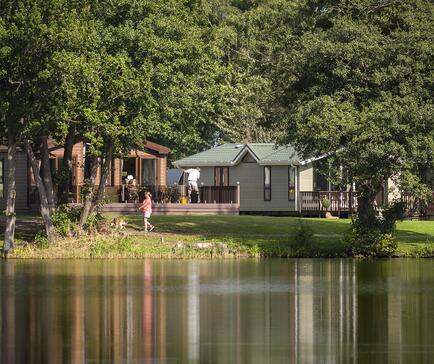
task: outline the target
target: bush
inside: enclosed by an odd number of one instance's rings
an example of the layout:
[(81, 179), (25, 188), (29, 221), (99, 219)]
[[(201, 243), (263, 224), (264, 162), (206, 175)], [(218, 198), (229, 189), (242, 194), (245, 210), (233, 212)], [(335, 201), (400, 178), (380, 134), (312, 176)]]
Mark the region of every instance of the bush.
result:
[(34, 237), (33, 241), (36, 246), (41, 249), (44, 249), (49, 247), (48, 239), (45, 232), (45, 231), (40, 230), (42, 231), (37, 232), (35, 236)]
[(328, 210), (329, 209), (331, 205), (331, 201), (327, 198), (323, 198), (321, 202), (323, 207), (327, 212)]
[(380, 222), (380, 227), (382, 232), (387, 233), (393, 233), (395, 230), (397, 220), (403, 220), (405, 208), (405, 203), (398, 201), (391, 204), (390, 207), (383, 212), (383, 218)]
[(347, 237), (348, 247), (348, 254), (355, 256), (359, 255), (367, 257), (376, 257), (380, 258), (393, 256), (397, 248), (397, 243), (391, 233), (385, 233), (378, 229), (368, 229), (356, 225), (353, 228), (351, 234)]
[(295, 234), (294, 239), (295, 237), (295, 245), (298, 247), (305, 247), (310, 245), (312, 240), (313, 234), (313, 232), (310, 227), (305, 224), (302, 219), (298, 219), (298, 227)]
[(80, 210), (81, 209), (67, 206), (61, 206), (52, 214), (52, 220), (58, 234), (63, 237), (70, 236), (76, 231), (77, 226), (80, 216)]
[(90, 214), (84, 226), (85, 229), (90, 233), (105, 232), (109, 230), (109, 224), (106, 218), (98, 212), (96, 213)]

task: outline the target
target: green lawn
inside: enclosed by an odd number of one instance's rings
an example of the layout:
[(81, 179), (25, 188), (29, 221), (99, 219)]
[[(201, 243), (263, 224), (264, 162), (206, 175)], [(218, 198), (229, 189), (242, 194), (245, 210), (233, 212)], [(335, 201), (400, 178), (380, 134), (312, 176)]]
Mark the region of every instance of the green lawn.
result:
[[(337, 257), (346, 255), (345, 234), (351, 227), (350, 219), (329, 220), (322, 218), (305, 218), (301, 219), (303, 225), (314, 234), (307, 245), (297, 245), (296, 233), (300, 219), (292, 217), (244, 216), (153, 216), (151, 221), (157, 227), (154, 233), (146, 234), (140, 230), (142, 224), (141, 215), (122, 215), (128, 224), (126, 231), (106, 236), (73, 238), (62, 241), (51, 247), (39, 249), (23, 243), (29, 240), (29, 232), (17, 232), (18, 242), (16, 252), (17, 257), (45, 258), (54, 257), (60, 258), (95, 257), (208, 257), (210, 252), (197, 248), (197, 243), (209, 243), (216, 247), (225, 246), (225, 256), (290, 256), (315, 257)], [(404, 221), (397, 224), (396, 237), (398, 244), (397, 256), (434, 256), (434, 221)], [(109, 221), (118, 214), (105, 214)], [(20, 225), (29, 227), (28, 223)], [(179, 250), (174, 246), (182, 246)]]
[[(159, 232), (179, 234), (197, 235), (207, 237), (226, 237), (244, 241), (249, 240), (253, 242), (265, 240), (285, 240), (297, 230), (299, 218), (289, 217), (247, 216), (153, 216), (152, 221), (158, 228)], [(401, 242), (425, 243), (427, 239), (434, 239), (434, 221), (403, 221), (397, 223), (397, 238)], [(302, 218), (303, 224), (311, 229), (317, 237), (326, 238), (333, 238), (337, 235), (341, 236), (350, 229), (350, 219), (329, 220), (322, 218)], [(141, 216), (135, 215), (124, 215), (123, 218), (129, 223), (137, 227), (142, 225)]]
[[(232, 242), (245, 245), (263, 245), (273, 243), (284, 243), (291, 242), (299, 225), (299, 218), (289, 217), (247, 216), (153, 216), (152, 221), (157, 227), (157, 232), (172, 235), (178, 235), (189, 241), (213, 241)], [(349, 231), (351, 224), (351, 219), (330, 220), (322, 218), (303, 218), (302, 221), (314, 234), (312, 241), (314, 248), (319, 250), (319, 255), (323, 254), (340, 255), (344, 246), (344, 234)], [(403, 221), (397, 223), (396, 237), (398, 244), (398, 255), (426, 254), (426, 250), (434, 250), (434, 221)], [(141, 215), (126, 215), (122, 217), (135, 228), (141, 226)]]

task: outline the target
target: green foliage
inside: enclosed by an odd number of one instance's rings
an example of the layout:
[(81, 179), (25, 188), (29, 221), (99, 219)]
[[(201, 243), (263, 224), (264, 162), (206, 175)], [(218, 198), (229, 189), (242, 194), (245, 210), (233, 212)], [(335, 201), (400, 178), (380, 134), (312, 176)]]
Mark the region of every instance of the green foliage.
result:
[(351, 255), (358, 255), (378, 257), (389, 257), (394, 254), (397, 248), (397, 243), (394, 235), (396, 228), (396, 224), (397, 220), (402, 220), (404, 211), (405, 204), (401, 202), (394, 202), (389, 208), (384, 211), (382, 216), (376, 218), (372, 225), (366, 226), (358, 220), (354, 221), (351, 233), (347, 236), (348, 250)]
[(331, 205), (331, 201), (327, 198), (323, 198), (321, 202), (324, 209), (328, 210)]
[(45, 249), (49, 248), (49, 242), (47, 237), (45, 231), (41, 231), (37, 232), (33, 239), (33, 243), (40, 249)]
[(431, 66), (433, 62), (434, 4), (428, 0), (415, 0), (380, 3), (366, 0), (344, 1), (314, 1), (305, 1), (298, 9), (297, 21), (292, 29), (287, 27), (285, 40), (276, 51), (279, 57), (272, 76), (282, 93), (281, 104), (286, 110), (285, 124), (286, 134), (282, 141), (295, 143), (299, 152), (306, 157), (319, 156), (328, 152), (335, 152), (334, 157), (355, 184), (358, 193), (373, 196), (379, 191), (384, 180), (393, 177), (399, 186), (411, 185), (410, 191), (415, 191), (426, 182), (417, 177), (421, 171), (434, 166), (434, 129), (432, 87), (433, 83)]
[(96, 233), (96, 232), (108, 230), (107, 225), (108, 227), (108, 221), (101, 213), (97, 212), (90, 214), (84, 226), (85, 229), (90, 233)]
[(376, 229), (366, 229), (362, 227), (354, 227), (347, 241), (348, 245), (347, 247), (349, 255), (356, 256), (375, 257), (380, 258), (393, 256), (397, 248), (397, 242), (391, 233), (384, 233)]
[(80, 217), (80, 208), (76, 207), (71, 207), (66, 205), (58, 208), (52, 215), (52, 220), (58, 234), (63, 237), (71, 236), (75, 233), (77, 229), (77, 225)]
[(307, 247), (312, 244), (312, 239), (314, 234), (311, 228), (306, 224), (304, 222), (302, 219), (298, 219), (298, 224), (297, 229), (294, 236), (294, 245), (299, 248), (302, 247)]
[(391, 204), (388, 208), (384, 210), (383, 214), (383, 218), (380, 223), (380, 227), (383, 232), (388, 233), (394, 233), (396, 228), (396, 223), (399, 219), (402, 221), (404, 217), (405, 203), (400, 201), (396, 201)]

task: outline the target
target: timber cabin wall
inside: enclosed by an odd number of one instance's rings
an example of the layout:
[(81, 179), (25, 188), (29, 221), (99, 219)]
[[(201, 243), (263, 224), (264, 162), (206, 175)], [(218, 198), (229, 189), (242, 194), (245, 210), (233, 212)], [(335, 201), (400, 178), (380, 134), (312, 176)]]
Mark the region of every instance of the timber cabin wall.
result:
[[(25, 153), (17, 150), (16, 157), (16, 210), (22, 211), (28, 210), (28, 193), (29, 179), (27, 157)], [(3, 210), (6, 208), (7, 184), (7, 180), (8, 172), (9, 168), (7, 158), (7, 153), (3, 152), (0, 152), (0, 159), (3, 160), (4, 165), (3, 169), (3, 173), (4, 191), (2, 196), (0, 196), (0, 209)]]
[[(79, 189), (84, 183), (84, 167), (85, 163), (84, 159), (84, 146), (82, 142), (74, 144), (72, 155), (73, 154), (73, 194), (79, 198)], [(141, 151), (131, 151), (128, 157), (139, 157), (143, 159), (156, 159), (156, 185), (166, 185), (166, 179), (167, 157), (166, 155), (156, 155)], [(115, 159), (113, 162), (109, 175), (109, 181), (108, 186), (120, 189), (123, 180), (122, 171), (122, 159)], [(61, 160), (63, 157), (64, 151), (63, 147), (50, 152), (52, 156), (54, 156), (56, 160), (55, 164), (57, 169), (61, 166)], [(98, 167), (95, 183), (98, 184), (101, 176), (101, 169)], [(136, 166), (137, 166), (139, 175), (141, 175), (141, 163), (137, 162)]]

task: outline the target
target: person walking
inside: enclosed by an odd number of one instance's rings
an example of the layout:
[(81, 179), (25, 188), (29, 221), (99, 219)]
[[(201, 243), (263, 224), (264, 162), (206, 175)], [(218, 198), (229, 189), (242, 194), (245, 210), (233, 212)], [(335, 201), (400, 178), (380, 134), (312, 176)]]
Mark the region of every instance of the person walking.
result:
[[(141, 211), (143, 215), (143, 220), (144, 228), (145, 232), (151, 232), (156, 227), (150, 223), (149, 220), (151, 216), (152, 212), (152, 204), (151, 193), (146, 191), (145, 196), (145, 197), (142, 204), (139, 208), (139, 211)], [(148, 231), (148, 227), (149, 225), (149, 229)]]

